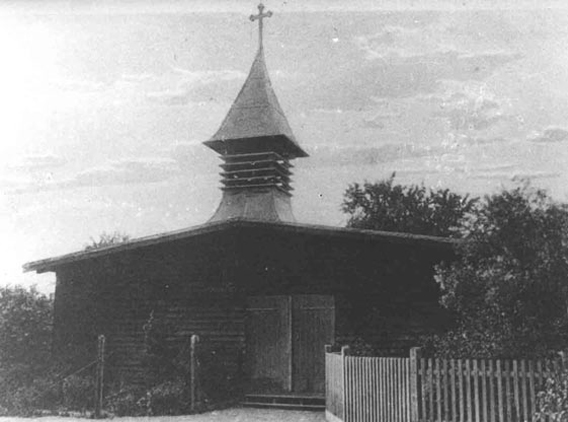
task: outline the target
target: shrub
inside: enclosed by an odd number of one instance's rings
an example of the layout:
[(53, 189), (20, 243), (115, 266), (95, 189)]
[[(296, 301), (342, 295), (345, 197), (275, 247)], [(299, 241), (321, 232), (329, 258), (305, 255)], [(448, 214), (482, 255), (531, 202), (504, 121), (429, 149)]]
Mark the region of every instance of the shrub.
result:
[(71, 375), (64, 380), (63, 385), (63, 403), (66, 408), (80, 411), (84, 413), (88, 408), (93, 408), (95, 385), (93, 378), (90, 376)]
[(535, 414), (535, 420), (547, 420), (551, 422), (568, 422), (568, 369), (565, 361), (564, 369), (558, 372), (554, 372), (553, 375), (547, 378), (544, 389), (537, 394), (537, 408)]
[(0, 288), (0, 413), (7, 415), (32, 415), (36, 409), (51, 409), (60, 403), (61, 395), (54, 377), (50, 375), (50, 350), (52, 323), (52, 309), (53, 301), (48, 297), (39, 293), (35, 288), (27, 289), (18, 286)]
[(110, 395), (105, 401), (105, 409), (114, 415), (119, 416), (143, 416), (147, 414), (147, 407), (145, 402), (145, 398), (141, 400), (142, 393), (134, 391), (124, 390), (126, 391), (120, 391)]
[(42, 377), (34, 380), (30, 383), (12, 384), (11, 388), (5, 388), (2, 392), (0, 407), (0, 415), (6, 416), (11, 415), (30, 416), (41, 410), (53, 410), (61, 403), (62, 397), (61, 384), (52, 377)]
[(188, 409), (188, 393), (184, 382), (179, 378), (174, 380), (166, 381), (151, 388), (146, 394), (145, 399), (140, 401), (140, 405), (145, 405), (148, 415), (177, 415), (187, 413)]

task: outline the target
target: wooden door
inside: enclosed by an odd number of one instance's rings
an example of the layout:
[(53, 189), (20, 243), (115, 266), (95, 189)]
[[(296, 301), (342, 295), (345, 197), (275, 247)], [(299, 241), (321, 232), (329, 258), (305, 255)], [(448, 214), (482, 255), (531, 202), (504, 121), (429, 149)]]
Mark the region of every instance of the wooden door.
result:
[(325, 360), (324, 345), (334, 343), (334, 300), (332, 296), (310, 295), (299, 295), (297, 296), (262, 296), (249, 298), (247, 310), (247, 358), (252, 392), (275, 393), (323, 393), (325, 389)]
[(334, 300), (332, 296), (311, 295), (293, 296), (292, 307), (293, 320), (292, 324), (293, 376), (293, 391), (299, 393), (325, 393), (325, 358), (324, 345), (334, 343), (334, 322), (335, 317)]
[(263, 296), (259, 297), (250, 297), (248, 301), (247, 314), (247, 360), (252, 392), (262, 392), (266, 393), (287, 392), (291, 391), (291, 309), (289, 296)]

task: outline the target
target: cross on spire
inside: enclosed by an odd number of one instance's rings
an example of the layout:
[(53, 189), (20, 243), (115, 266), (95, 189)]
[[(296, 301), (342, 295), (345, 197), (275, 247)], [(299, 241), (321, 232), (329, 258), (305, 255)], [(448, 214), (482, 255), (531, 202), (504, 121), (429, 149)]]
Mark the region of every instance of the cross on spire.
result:
[(252, 15), (251, 14), (250, 19), (253, 23), (256, 19), (257, 20), (259, 21), (259, 48), (260, 50), (263, 46), (263, 19), (271, 17), (273, 13), (270, 11), (265, 12), (267, 13), (263, 13), (263, 11), (265, 7), (261, 2), (258, 6), (259, 13), (256, 15)]

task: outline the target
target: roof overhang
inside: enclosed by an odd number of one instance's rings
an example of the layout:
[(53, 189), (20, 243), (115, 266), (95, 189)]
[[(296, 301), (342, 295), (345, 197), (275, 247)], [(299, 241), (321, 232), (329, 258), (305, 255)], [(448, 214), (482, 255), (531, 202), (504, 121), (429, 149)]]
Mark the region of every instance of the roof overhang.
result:
[(41, 273), (52, 271), (56, 271), (58, 267), (73, 263), (102, 257), (151, 246), (163, 244), (203, 235), (233, 228), (264, 228), (286, 232), (312, 235), (333, 238), (358, 239), (368, 242), (382, 242), (437, 247), (451, 249), (461, 241), (457, 239), (415, 234), (355, 229), (297, 223), (260, 221), (240, 218), (234, 218), (221, 221), (210, 222), (187, 229), (144, 237), (94, 250), (80, 251), (59, 256), (26, 263), (23, 267), (25, 272), (34, 271)]
[(202, 143), (221, 155), (248, 154), (252, 151), (257, 153), (266, 152), (275, 152), (289, 159), (307, 157), (309, 155), (297, 144), (293, 138), (284, 134), (275, 134), (271, 135), (264, 135), (252, 137), (233, 139), (228, 140), (214, 137)]

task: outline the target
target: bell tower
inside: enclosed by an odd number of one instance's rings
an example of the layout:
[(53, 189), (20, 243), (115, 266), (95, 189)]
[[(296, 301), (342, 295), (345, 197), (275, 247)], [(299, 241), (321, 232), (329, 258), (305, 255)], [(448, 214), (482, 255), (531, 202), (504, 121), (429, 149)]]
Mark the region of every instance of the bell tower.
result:
[(254, 220), (295, 222), (292, 211), (291, 198), (291, 159), (309, 156), (298, 144), (273, 90), (265, 63), (263, 47), (263, 20), (272, 16), (272, 11), (264, 12), (264, 4), (258, 6), (259, 14), (250, 16), (250, 21), (259, 21), (259, 47), (247, 78), (244, 84), (217, 132), (204, 144), (218, 153), (223, 161), (221, 179), (223, 195), (219, 206), (210, 221), (218, 221), (238, 217)]

